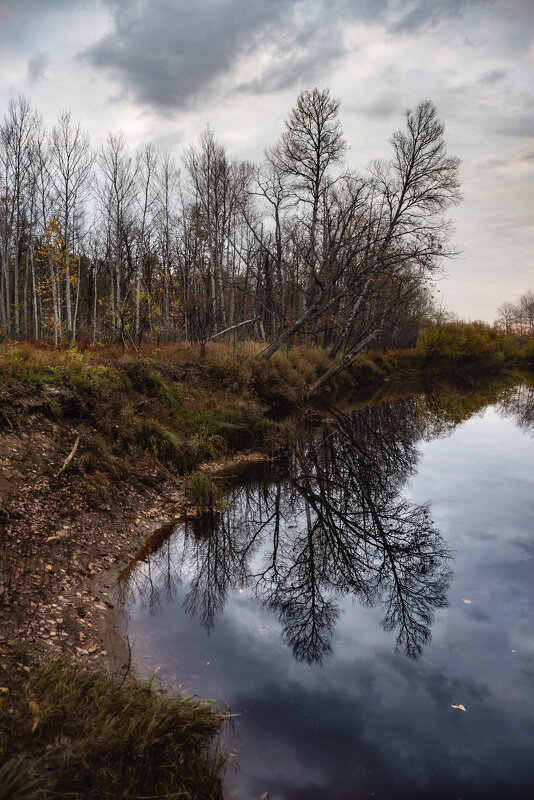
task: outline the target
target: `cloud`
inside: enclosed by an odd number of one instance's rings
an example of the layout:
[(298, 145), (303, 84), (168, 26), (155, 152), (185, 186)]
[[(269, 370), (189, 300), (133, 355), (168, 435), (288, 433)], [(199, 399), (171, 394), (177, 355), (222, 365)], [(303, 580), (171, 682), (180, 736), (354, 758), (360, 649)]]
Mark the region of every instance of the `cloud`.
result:
[(81, 59), (106, 72), (119, 83), (121, 94), (160, 111), (167, 111), (193, 105), (212, 88), (215, 81), (240, 67), (246, 74), (229, 81), (226, 91), (247, 94), (273, 92), (321, 81), (328, 66), (342, 58), (346, 50), (343, 40), (344, 26), (351, 20), (376, 21), (388, 15), (389, 0), (366, 1), (356, 4), (348, 0), (260, 0), (199, 0), (192, 5), (188, 0), (139, 0), (135, 4), (124, 0), (107, 0), (112, 29), (80, 53)]
[[(319, 24), (316, 17), (302, 25), (296, 25), (292, 32), (273, 37), (269, 34), (259, 37), (259, 49), (263, 54), (263, 60), (252, 79), (238, 83), (233, 91), (238, 93), (253, 94), (282, 91), (289, 88), (309, 86), (315, 83), (324, 84), (325, 67), (339, 61), (344, 57), (346, 50), (342, 38), (342, 26), (331, 19), (328, 24)], [(251, 53), (250, 60), (257, 59), (258, 53)], [(253, 65), (249, 62), (249, 69)]]
[(0, 3), (0, 29), (3, 33), (7, 33), (8, 27), (12, 24), (18, 25), (30, 22), (39, 14), (56, 10), (72, 10), (73, 7), (81, 4), (84, 0), (47, 0), (46, 5), (40, 0), (3, 0)]
[[(378, 26), (393, 35), (415, 33), (461, 17), (472, 10), (479, 20), (486, 19), (486, 8), (495, 7), (496, 17), (502, 18), (504, 0), (362, 0), (254, 0), (198, 0), (193, 4), (186, 0), (104, 0), (110, 16), (110, 30), (79, 54), (80, 58), (117, 81), (119, 99), (127, 98), (161, 113), (200, 106), (215, 89), (219, 97), (228, 94), (260, 94), (324, 83), (324, 75), (348, 53), (343, 33), (352, 22)], [(489, 86), (505, 77), (505, 71), (494, 69), (482, 77)]]
[(27, 79), (33, 84), (46, 78), (45, 71), (51, 60), (50, 54), (44, 51), (39, 51), (29, 58), (27, 66)]
[(113, 29), (82, 53), (81, 57), (97, 67), (105, 70), (119, 82), (123, 93), (160, 110), (177, 108), (189, 104), (219, 76), (229, 71), (238, 58), (257, 49), (263, 39), (275, 38), (278, 31), (288, 30), (292, 27), (296, 10), (304, 0), (277, 0), (267, 3), (262, 0), (250, 0), (245, 4), (239, 0), (198, 0), (193, 5), (186, 0), (175, 2), (168, 0), (140, 0), (136, 5), (120, 0), (111, 0), (107, 3), (112, 15)]
[(391, 29), (399, 31), (415, 31), (438, 24), (444, 19), (461, 16), (470, 6), (493, 5), (494, 0), (417, 0), (413, 2), (402, 0), (399, 4), (392, 4), (393, 10), (396, 5), (400, 6), (401, 12), (393, 15)]
[(493, 69), (481, 76), (480, 82), (487, 85), (492, 86), (499, 83), (504, 80), (507, 75), (507, 70), (503, 69)]

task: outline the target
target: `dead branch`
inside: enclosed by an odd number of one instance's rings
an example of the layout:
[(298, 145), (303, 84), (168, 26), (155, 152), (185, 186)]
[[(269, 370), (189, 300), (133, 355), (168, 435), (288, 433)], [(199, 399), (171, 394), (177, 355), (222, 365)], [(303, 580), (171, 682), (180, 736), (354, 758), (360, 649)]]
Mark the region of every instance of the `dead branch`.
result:
[(71, 461), (78, 447), (80, 439), (80, 436), (78, 435), (75, 442), (73, 447), (63, 464), (59, 471), (53, 477), (56, 478), (64, 471)]

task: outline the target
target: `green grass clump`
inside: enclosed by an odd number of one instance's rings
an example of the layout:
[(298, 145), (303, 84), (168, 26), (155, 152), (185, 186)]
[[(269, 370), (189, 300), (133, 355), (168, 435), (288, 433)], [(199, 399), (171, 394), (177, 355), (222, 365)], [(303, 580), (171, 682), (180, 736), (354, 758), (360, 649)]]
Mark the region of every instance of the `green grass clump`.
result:
[(29, 774), (24, 758), (21, 756), (8, 759), (0, 768), (0, 800), (44, 800), (51, 796), (43, 790), (40, 779)]
[(177, 432), (169, 429), (151, 417), (138, 417), (132, 416), (128, 427), (129, 445), (135, 444), (143, 449), (147, 448), (152, 450), (157, 457), (171, 464), (180, 472), (187, 472), (198, 462), (198, 455), (191, 443)]
[(221, 492), (219, 486), (206, 474), (199, 472), (194, 472), (185, 477), (185, 487), (187, 499), (194, 505), (200, 508), (207, 508), (211, 510), (215, 509), (221, 505)]
[(60, 367), (34, 360), (32, 351), (28, 348), (23, 346), (14, 347), (7, 352), (5, 359), (1, 365), (5, 374), (27, 383), (41, 385), (57, 383), (62, 380), (63, 374)]
[(153, 370), (148, 373), (146, 378), (149, 390), (154, 394), (162, 399), (168, 406), (179, 406), (182, 402), (182, 390), (178, 383), (173, 381), (169, 383), (164, 380), (159, 371)]
[[(226, 759), (218, 747), (218, 735), (224, 723), (224, 716), (211, 704), (184, 696), (163, 697), (148, 686), (128, 684), (118, 688), (107, 674), (90, 671), (78, 664), (58, 660), (38, 666), (30, 676), (27, 685), (10, 702), (10, 714), (6, 715), (10, 745), (26, 755), (15, 754), (0, 771), (0, 799), (29, 800), (59, 797), (80, 800), (148, 797), (221, 798), (219, 773)], [(35, 711), (29, 712), (31, 702)]]

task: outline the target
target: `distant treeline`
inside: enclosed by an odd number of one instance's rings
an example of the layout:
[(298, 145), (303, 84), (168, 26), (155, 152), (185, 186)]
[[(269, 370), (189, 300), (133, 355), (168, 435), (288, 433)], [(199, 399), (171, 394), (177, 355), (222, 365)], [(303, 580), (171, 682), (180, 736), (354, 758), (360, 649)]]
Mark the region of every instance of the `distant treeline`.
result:
[(387, 347), (413, 347), (430, 297), (429, 282), (443, 258), (452, 255), (446, 211), (460, 199), (457, 159), (447, 156), (443, 127), (430, 100), (406, 113), (404, 128), (392, 134), (390, 160), (374, 162), (360, 175), (342, 166), (347, 147), (339, 118), (339, 102), (326, 90), (302, 91), (289, 114), (280, 137), (259, 166), (230, 158), (209, 127), (179, 158), (149, 143), (132, 152), (122, 133), (110, 133), (103, 147), (94, 152), (87, 131), (65, 111), (49, 131), (24, 97), (10, 101), (0, 129), (0, 330), (2, 338), (60, 342), (117, 340), (132, 348), (144, 340), (168, 342), (184, 339), (202, 344), (230, 328), (237, 335), (266, 341), (265, 358), (291, 338), (313, 342), (350, 358), (364, 343)]
[(516, 304), (505, 302), (498, 310), (498, 316), (493, 326), (481, 321), (469, 322), (458, 320), (448, 313), (435, 311), (427, 316), (422, 325), (416, 348), (427, 357), (447, 357), (489, 355), (511, 357), (519, 355), (530, 358), (534, 357), (534, 293), (529, 290), (519, 298)]
[(534, 340), (534, 291), (528, 290), (519, 299), (516, 303), (506, 302), (499, 307), (496, 323), (501, 328), (509, 335), (517, 337), (522, 346)]

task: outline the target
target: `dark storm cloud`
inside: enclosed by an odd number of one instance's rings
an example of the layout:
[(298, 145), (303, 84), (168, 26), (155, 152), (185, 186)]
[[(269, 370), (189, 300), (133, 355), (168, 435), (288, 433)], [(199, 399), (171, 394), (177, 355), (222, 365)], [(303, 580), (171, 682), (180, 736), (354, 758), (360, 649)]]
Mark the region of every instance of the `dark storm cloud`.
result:
[(175, 2), (168, 0), (140, 0), (135, 4), (112, 0), (109, 4), (113, 15), (113, 30), (81, 55), (95, 66), (105, 68), (120, 81), (124, 90), (140, 102), (148, 103), (162, 109), (183, 105), (233, 65), (237, 57), (255, 50), (263, 37), (276, 39), (292, 27), (296, 8), (303, 5), (302, 0), (277, 0), (267, 3), (262, 0), (250, 0), (246, 4), (239, 0), (198, 0), (193, 4), (186, 0)]
[(106, 70), (120, 83), (122, 90), (139, 102), (149, 104), (161, 110), (179, 107), (187, 103), (233, 66), (240, 56), (258, 54), (265, 46), (274, 51), (275, 57), (262, 73), (242, 82), (236, 90), (248, 93), (279, 90), (313, 80), (329, 64), (343, 56), (344, 50), (342, 38), (344, 24), (353, 18), (368, 21), (387, 16), (389, 0), (366, 1), (356, 4), (350, 0), (198, 0), (193, 4), (186, 0), (139, 0), (135, 3), (124, 0), (108, 0), (107, 4), (112, 16), (113, 29), (80, 55), (94, 66)]
[[(496, 26), (505, 16), (505, 0), (330, 0), (196, 0), (195, 4), (187, 0), (105, 0), (111, 19), (111, 28), (105, 35), (81, 53), (80, 58), (105, 71), (119, 83), (119, 94), (162, 111), (169, 111), (195, 103), (202, 96), (203, 101), (216, 79), (228, 73), (242, 56), (257, 57), (267, 51), (270, 56), (236, 85), (226, 87), (227, 92), (261, 93), (323, 82), (329, 66), (344, 57), (343, 32), (349, 22), (377, 23), (393, 34), (411, 33), (437, 26), (440, 22), (462, 17), (470, 10), (482, 20), (494, 20)], [(504, 76), (504, 70), (494, 70), (485, 76), (487, 84), (498, 83)], [(521, 0), (508, 0), (514, 7), (523, 8)]]
[(49, 53), (42, 51), (36, 53), (28, 60), (27, 71), (27, 77), (31, 83), (35, 83), (45, 78), (45, 71), (50, 62), (50, 57)]

